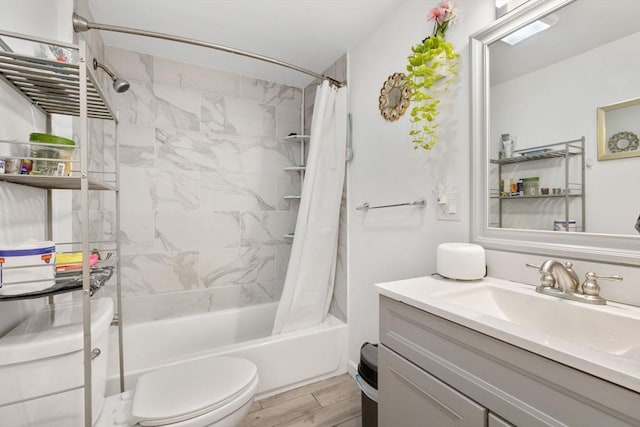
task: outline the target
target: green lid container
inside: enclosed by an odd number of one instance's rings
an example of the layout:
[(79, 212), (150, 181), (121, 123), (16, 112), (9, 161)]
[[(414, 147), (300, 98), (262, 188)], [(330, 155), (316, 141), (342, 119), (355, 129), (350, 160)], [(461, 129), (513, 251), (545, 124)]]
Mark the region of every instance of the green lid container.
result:
[[(71, 171), (71, 162), (75, 147), (75, 143), (73, 140), (49, 134), (37, 133), (30, 133), (30, 142), (33, 143), (30, 148), (30, 157), (35, 158), (30, 174), (34, 175), (65, 176), (69, 175)], [(52, 144), (50, 145), (40, 145), (38, 144)]]
[(66, 145), (75, 146), (75, 142), (73, 140), (49, 134), (39, 133), (31, 133), (29, 138), (30, 142)]

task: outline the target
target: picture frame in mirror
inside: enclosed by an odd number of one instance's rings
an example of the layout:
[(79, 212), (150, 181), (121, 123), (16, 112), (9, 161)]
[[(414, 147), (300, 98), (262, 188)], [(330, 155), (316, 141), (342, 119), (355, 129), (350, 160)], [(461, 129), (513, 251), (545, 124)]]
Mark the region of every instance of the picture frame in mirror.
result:
[(598, 160), (601, 161), (640, 156), (640, 140), (638, 136), (640, 133), (640, 98), (628, 100), (597, 108), (597, 127), (598, 149)]

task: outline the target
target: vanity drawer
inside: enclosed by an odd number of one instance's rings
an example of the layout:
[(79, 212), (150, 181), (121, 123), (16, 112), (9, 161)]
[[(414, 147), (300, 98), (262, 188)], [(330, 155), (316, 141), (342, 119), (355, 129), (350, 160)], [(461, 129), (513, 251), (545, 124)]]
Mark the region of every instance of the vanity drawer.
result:
[(384, 345), (379, 347), (378, 371), (379, 379), (379, 426), (384, 427), (426, 427), (430, 426), (447, 427), (469, 426), (478, 427), (486, 427), (487, 410), (410, 362), (388, 349)]
[(380, 296), (380, 339), (381, 343), (481, 405), (498, 414), (512, 424), (522, 426), (565, 425), (587, 427), (640, 426), (640, 394), (501, 341), (387, 297)]

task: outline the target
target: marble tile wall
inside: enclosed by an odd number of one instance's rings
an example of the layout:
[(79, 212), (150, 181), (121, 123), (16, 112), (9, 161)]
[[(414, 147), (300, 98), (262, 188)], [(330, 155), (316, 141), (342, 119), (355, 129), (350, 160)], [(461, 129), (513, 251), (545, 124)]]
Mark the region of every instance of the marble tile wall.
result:
[[(282, 142), (282, 137), (300, 130), (301, 89), (107, 46), (105, 54), (107, 65), (132, 84), (130, 91), (113, 97), (113, 103), (120, 116), (117, 138), (120, 144), (122, 275), (125, 320), (136, 322), (274, 301), (280, 298), (291, 247), (284, 235), (294, 231), (298, 202), (283, 200), (284, 195), (300, 193), (299, 175), (282, 169), (300, 163), (298, 147)], [(108, 229), (108, 218), (96, 218)], [(105, 154), (106, 163), (113, 160)]]

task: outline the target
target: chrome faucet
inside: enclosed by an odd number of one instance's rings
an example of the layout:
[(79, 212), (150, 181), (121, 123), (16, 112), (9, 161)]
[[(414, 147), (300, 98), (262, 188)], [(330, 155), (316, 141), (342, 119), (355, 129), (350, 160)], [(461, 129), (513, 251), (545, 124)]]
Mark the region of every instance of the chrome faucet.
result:
[(556, 280), (555, 281), (556, 286), (551, 286), (565, 292), (576, 292), (580, 284), (578, 276), (573, 269), (573, 265), (570, 261), (563, 264), (557, 260), (547, 259), (539, 268), (539, 272), (543, 275), (549, 275)]
[(606, 300), (599, 295), (600, 288), (596, 280), (597, 278), (619, 281), (623, 281), (622, 277), (618, 275), (604, 276), (589, 272), (585, 274), (585, 281), (581, 284), (571, 262), (562, 263), (556, 260), (548, 259), (539, 266), (527, 263), (525, 266), (538, 269), (540, 276), (540, 283), (536, 288), (536, 292), (561, 298), (601, 305), (606, 304)]

